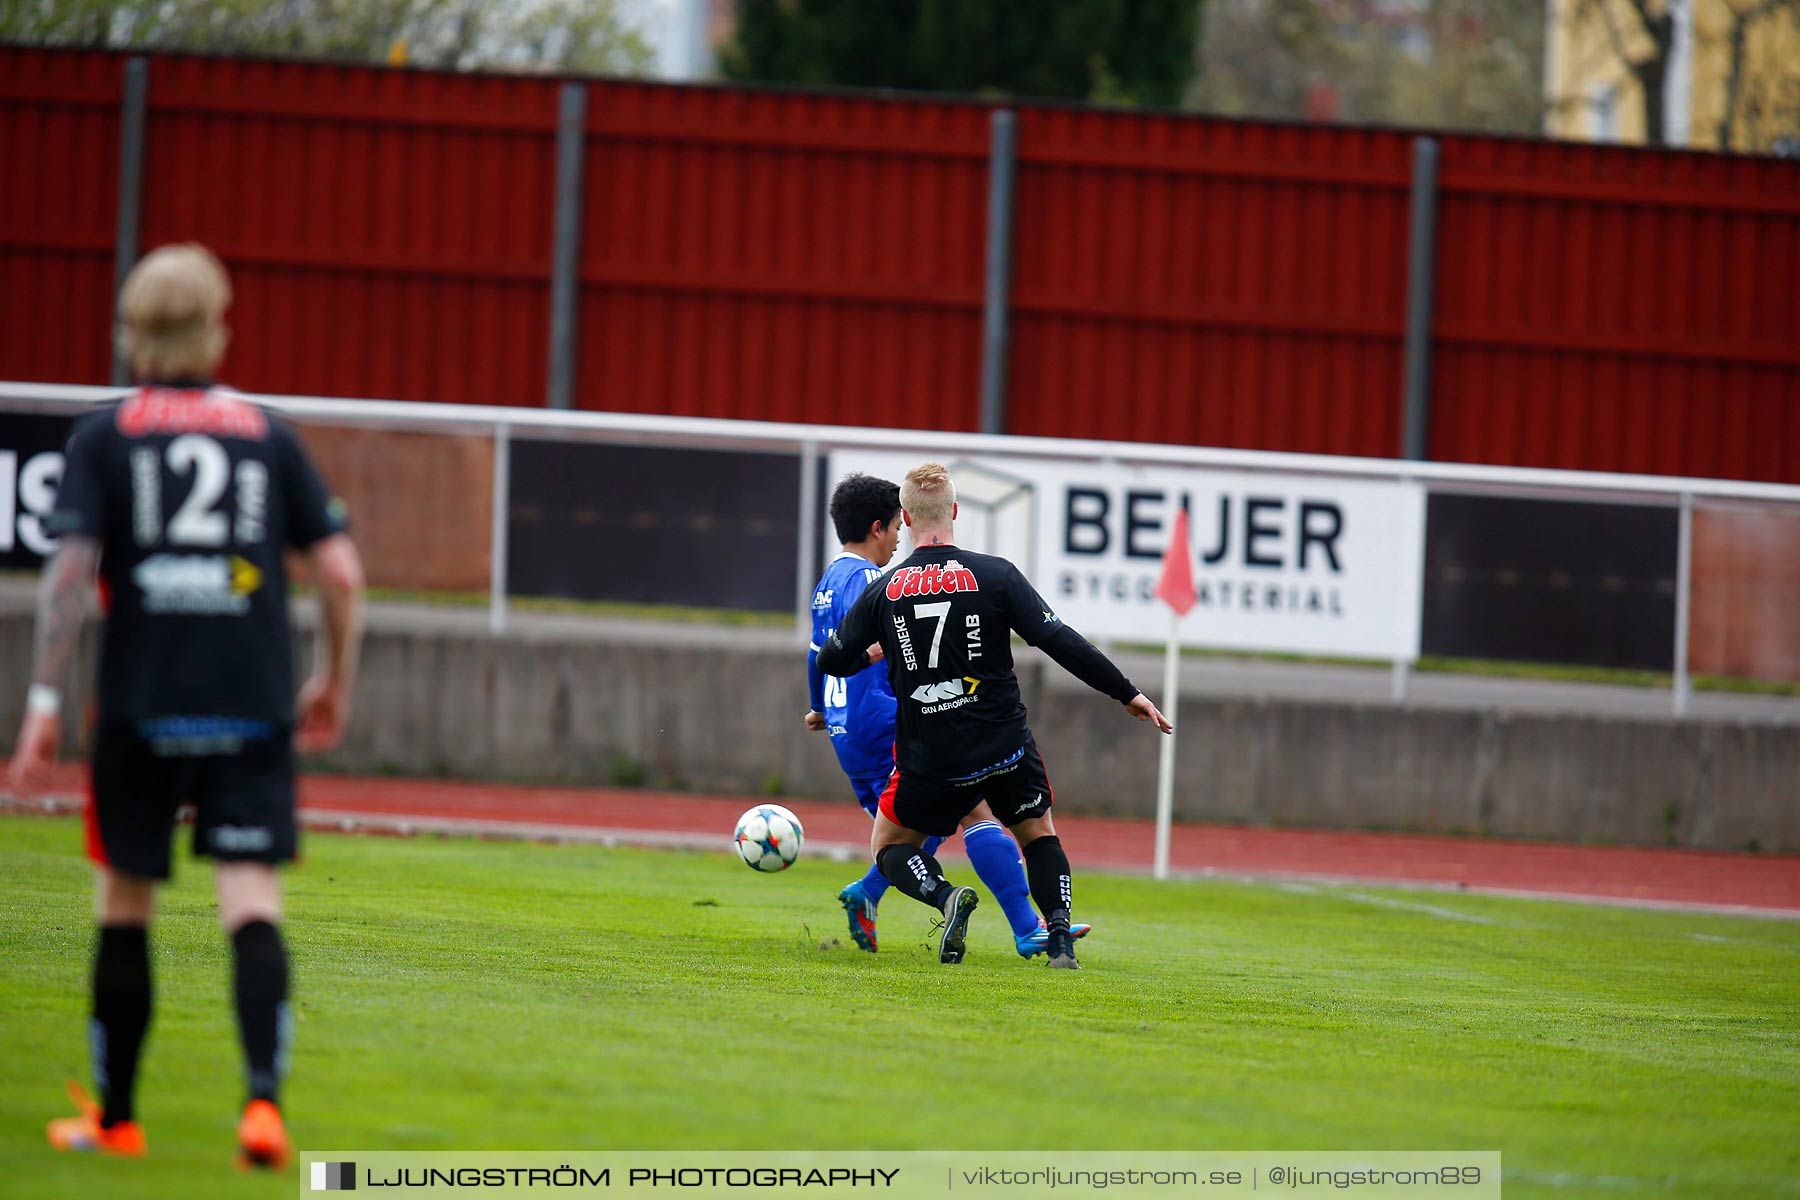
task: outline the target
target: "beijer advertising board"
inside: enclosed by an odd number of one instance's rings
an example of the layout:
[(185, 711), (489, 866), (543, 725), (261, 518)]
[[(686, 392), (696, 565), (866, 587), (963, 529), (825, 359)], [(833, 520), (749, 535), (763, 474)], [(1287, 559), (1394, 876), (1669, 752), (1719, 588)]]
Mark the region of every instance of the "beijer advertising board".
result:
[[(985, 456), (947, 461), (959, 488), (958, 544), (1014, 559), (1067, 622), (1094, 639), (1153, 642), (1164, 638), (1168, 610), (1154, 595), (1175, 512), (1184, 504), (1189, 508), (1197, 604), (1179, 626), (1184, 645), (1411, 661), (1419, 652), (1425, 494), (1419, 484), (1294, 475)], [(857, 470), (898, 481), (921, 460), (917, 454), (839, 450), (830, 454), (830, 484)]]

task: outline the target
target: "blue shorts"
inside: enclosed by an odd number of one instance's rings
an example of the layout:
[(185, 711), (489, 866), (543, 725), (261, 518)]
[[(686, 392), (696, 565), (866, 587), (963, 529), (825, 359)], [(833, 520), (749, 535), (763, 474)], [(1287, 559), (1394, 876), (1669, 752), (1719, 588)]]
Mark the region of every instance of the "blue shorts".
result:
[(853, 776), (850, 780), (853, 792), (858, 802), (873, 820), (879, 810), (880, 797), (886, 788), (892, 773), (888, 775), (858, 778)]

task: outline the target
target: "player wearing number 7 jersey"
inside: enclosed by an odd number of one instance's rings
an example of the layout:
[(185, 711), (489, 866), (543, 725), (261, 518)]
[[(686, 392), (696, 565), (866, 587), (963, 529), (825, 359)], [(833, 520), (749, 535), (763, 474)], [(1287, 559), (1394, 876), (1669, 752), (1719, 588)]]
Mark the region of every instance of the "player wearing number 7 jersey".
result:
[(1047, 920), (1050, 966), (1077, 967), (1071, 930), (1072, 889), (1069, 863), (1050, 818), (1053, 795), (1044, 763), (1032, 737), (1014, 669), (1010, 637), (1014, 631), (1080, 679), (1167, 734), (1171, 725), (1106, 656), (1061, 622), (1014, 565), (1003, 558), (961, 550), (954, 545), (955, 488), (946, 468), (929, 462), (908, 473), (899, 496), (917, 550), (863, 593), (818, 651), (817, 668), (830, 675), (853, 675), (870, 664), (869, 645), (879, 643), (898, 704), (896, 769), (881, 797), (872, 844), (876, 863), (893, 886), (944, 913), (944, 962), (961, 961), (964, 931), (975, 902), (974, 889), (950, 885), (925, 841), (946, 834), (983, 800), (1022, 843), (1031, 896)]
[[(122, 399), (76, 422), (49, 527), (60, 543), (43, 573), (33, 685), (10, 771), (15, 792), (36, 792), (61, 740), (59, 687), (68, 667), (97, 569), (105, 609), (87, 820), (87, 852), (96, 867), (101, 922), (94, 962), (90, 1040), (98, 1104), (71, 1083), (81, 1114), (50, 1122), (47, 1136), (56, 1149), (142, 1155), (146, 1141), (133, 1112), (136, 1071), (151, 1015), (152, 987), (148, 935), (155, 883), (170, 875), (170, 846), (178, 805), (195, 805), (194, 850), (214, 859), (219, 918), (232, 942), (239, 1033), (247, 1067), (247, 1102), (237, 1131), (241, 1160), (249, 1165), (281, 1167), (291, 1151), (277, 1102), (292, 1027), (276, 865), (295, 857), (294, 747), (327, 749), (342, 733), (355, 666), (362, 566), (341, 520), (294, 434), (258, 406), (210, 383), (225, 346), (230, 285), (218, 260), (198, 245), (162, 247), (136, 266), (122, 288), (122, 344), (142, 385)], [(298, 738), (283, 553), (302, 551), (318, 586), (324, 618), (318, 669), (300, 696)]]
[[(890, 481), (855, 473), (837, 483), (828, 508), (843, 551), (826, 566), (812, 599), (813, 637), (807, 665), (812, 706), (805, 719), (807, 729), (826, 732), (859, 802), (872, 819), (878, 815), (878, 800), (893, 772), (896, 701), (884, 670), (867, 669), (849, 678), (822, 675), (814, 660), (817, 649), (894, 556), (900, 535), (899, 488)], [(988, 885), (1008, 918), (1019, 955), (1028, 958), (1045, 950), (1048, 934), (1032, 904), (1017, 844), (984, 809), (977, 809), (961, 824), (964, 848), (979, 877)], [(839, 892), (853, 941), (865, 951), (877, 951), (877, 911), (889, 884), (878, 868), (871, 866), (864, 876)], [(936, 851), (935, 839), (925, 849)]]

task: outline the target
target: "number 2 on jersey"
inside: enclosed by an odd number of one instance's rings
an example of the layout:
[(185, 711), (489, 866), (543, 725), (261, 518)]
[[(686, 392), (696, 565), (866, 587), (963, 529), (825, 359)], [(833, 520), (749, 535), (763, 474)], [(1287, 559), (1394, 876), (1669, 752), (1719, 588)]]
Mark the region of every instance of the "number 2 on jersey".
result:
[[(187, 433), (170, 441), (163, 456), (172, 475), (194, 477), (188, 493), (163, 530), (161, 526), (161, 478), (155, 449), (143, 446), (132, 451), (133, 525), (137, 543), (147, 546), (163, 540), (175, 545), (207, 547), (225, 546), (231, 530), (225, 514), (217, 508), (233, 475), (229, 453), (214, 438)], [(239, 541), (257, 542), (262, 539), (268, 472), (261, 462), (246, 460), (236, 464), (239, 515)]]

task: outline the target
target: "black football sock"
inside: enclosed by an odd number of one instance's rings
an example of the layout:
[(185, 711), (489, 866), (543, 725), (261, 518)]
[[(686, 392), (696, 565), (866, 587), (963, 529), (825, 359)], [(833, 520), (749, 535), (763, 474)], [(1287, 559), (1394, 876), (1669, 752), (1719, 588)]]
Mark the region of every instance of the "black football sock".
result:
[(889, 845), (877, 854), (876, 864), (892, 885), (916, 900), (941, 910), (943, 898), (952, 885), (944, 878), (941, 867), (935, 857), (920, 848), (907, 845)]
[(1069, 862), (1058, 837), (1051, 835), (1035, 839), (1022, 848), (1032, 899), (1045, 918), (1047, 927), (1055, 931), (1059, 922), (1063, 931), (1068, 930), (1072, 905), (1072, 886)]
[(233, 936), (235, 955), (235, 997), (241, 1041), (246, 1059), (250, 1099), (275, 1103), (291, 1031), (288, 1004), (289, 969), (286, 951), (279, 931), (267, 921), (255, 920), (240, 927)]
[(94, 1076), (102, 1101), (102, 1125), (107, 1128), (119, 1122), (132, 1120), (136, 1073), (152, 1010), (152, 981), (146, 928), (139, 926), (101, 926), (93, 975), (93, 1002), (90, 1036)]

